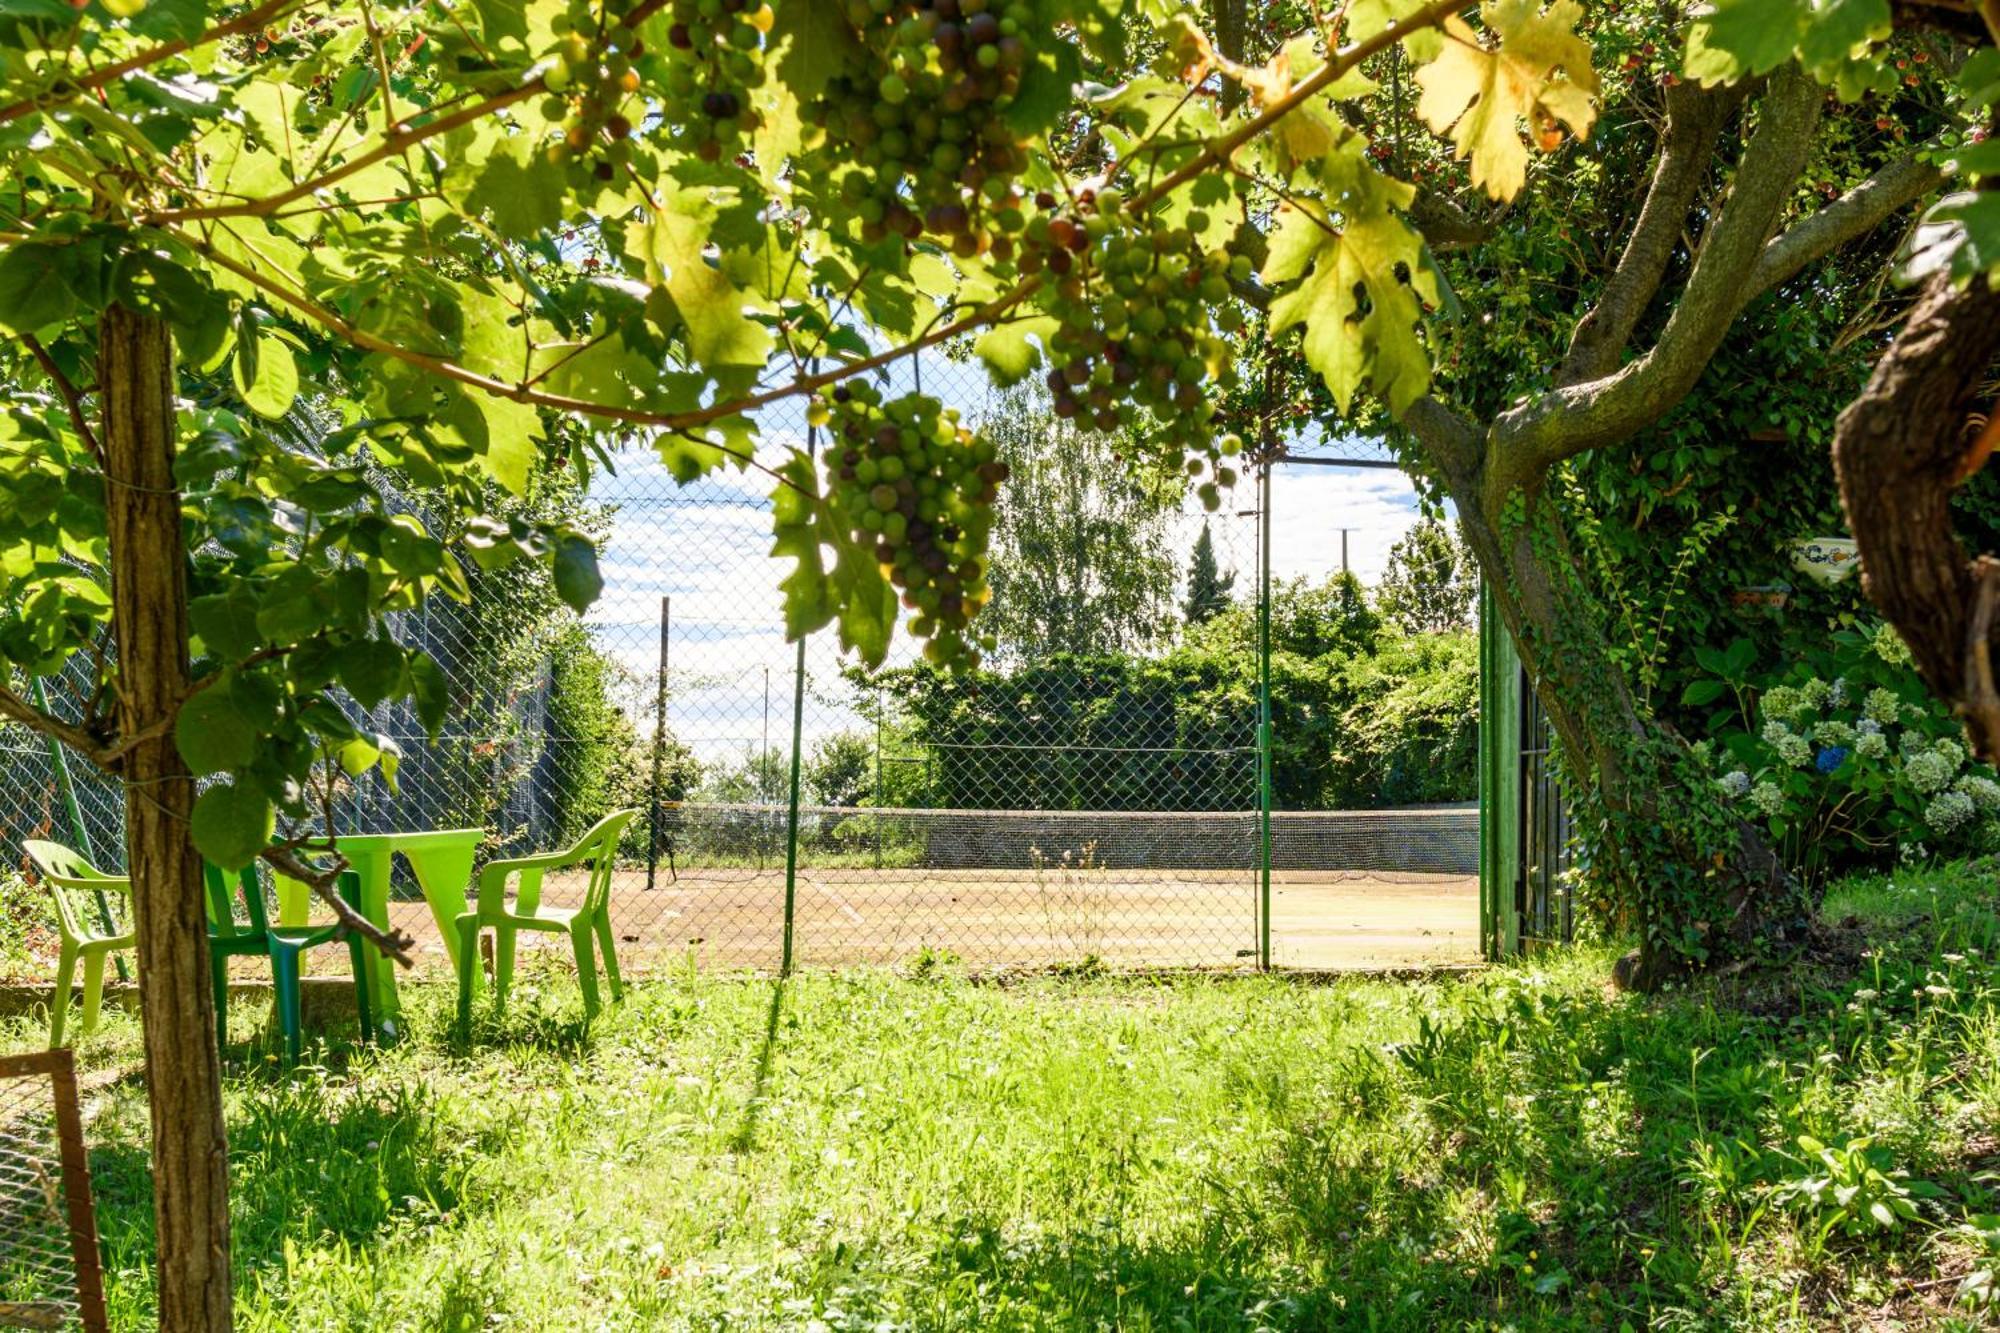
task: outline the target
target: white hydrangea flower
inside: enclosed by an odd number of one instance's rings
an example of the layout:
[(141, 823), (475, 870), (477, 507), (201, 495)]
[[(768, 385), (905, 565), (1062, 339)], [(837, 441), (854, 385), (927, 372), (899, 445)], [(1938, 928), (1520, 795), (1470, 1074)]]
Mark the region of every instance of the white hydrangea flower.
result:
[(1783, 812), (1785, 801), (1783, 793), (1777, 785), (1769, 781), (1763, 781), (1755, 784), (1748, 793), (1749, 803), (1762, 814), (1768, 817), (1774, 817)]
[(1805, 709), (1806, 705), (1802, 692), (1795, 687), (1780, 685), (1766, 691), (1762, 700), (1762, 711), (1767, 718), (1791, 719)]
[(1984, 775), (1967, 775), (1960, 778), (1953, 789), (1965, 794), (1982, 814), (1992, 814), (2000, 811), (2000, 782)]
[(1872, 646), (1877, 655), (1885, 662), (1894, 665), (1910, 665), (1913, 660), (1910, 649), (1891, 624), (1884, 622), (1877, 627), (1873, 637)]
[(1936, 741), (1932, 747), (1932, 751), (1956, 768), (1964, 763), (1966, 756), (1965, 748), (1955, 740), (1947, 738)]
[(1793, 734), (1786, 723), (1776, 718), (1768, 718), (1761, 729), (1761, 737), (1766, 743), (1774, 746)]
[[(1717, 779), (1718, 784), (1726, 794), (1734, 798), (1741, 798), (1749, 792), (1752, 784), (1750, 776), (1745, 770), (1737, 769)], [(2000, 794), (2000, 787), (1996, 787), (1996, 794)]]
[(1940, 793), (1926, 806), (1924, 817), (1926, 825), (1938, 834), (1949, 834), (1973, 819), (1976, 814), (1973, 799), (1963, 792), (1954, 790)]
[(1950, 784), (1957, 771), (1957, 766), (1946, 761), (1944, 757), (1933, 751), (1920, 750), (1906, 755), (1903, 768), (1904, 775), (1919, 794), (1930, 795), (1940, 792)]
[(1867, 759), (1879, 759), (1885, 757), (1889, 751), (1886, 736), (1878, 729), (1871, 732), (1861, 732), (1857, 737), (1854, 748), (1857, 755)]
[(1898, 719), (1899, 703), (1893, 692), (1883, 687), (1876, 687), (1868, 692), (1864, 701), (1863, 710), (1867, 718), (1883, 726), (1891, 725)]
[(1855, 733), (1859, 736), (1882, 733), (1882, 725), (1878, 722), (1871, 718), (1863, 718), (1854, 724)]
[(1837, 720), (1826, 720), (1815, 725), (1812, 731), (1812, 737), (1815, 742), (1824, 746), (1849, 746), (1856, 740), (1856, 730), (1847, 723)]
[(1848, 683), (1844, 677), (1835, 680), (1832, 684), (1827, 702), (1829, 707), (1836, 709), (1843, 708), (1847, 705), (1849, 690)]
[(1804, 701), (1814, 709), (1826, 707), (1831, 695), (1831, 685), (1823, 679), (1815, 677), (1807, 681), (1801, 691)]
[(1813, 748), (1805, 737), (1795, 734), (1787, 734), (1773, 743), (1777, 754), (1781, 761), (1794, 768), (1805, 767), (1813, 761)]

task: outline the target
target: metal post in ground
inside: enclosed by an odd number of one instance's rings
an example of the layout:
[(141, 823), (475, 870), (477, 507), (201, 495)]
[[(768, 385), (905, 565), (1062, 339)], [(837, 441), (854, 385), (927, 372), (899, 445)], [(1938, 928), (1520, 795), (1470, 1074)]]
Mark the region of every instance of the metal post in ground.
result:
[[(806, 676), (806, 636), (802, 634), (797, 645), (792, 720), (785, 870), (785, 888), (781, 976), (790, 976), (794, 958), (794, 937), (802, 759), (802, 726)], [(815, 454), (818, 427), (809, 425), (807, 439), (809, 459)], [(768, 720), (768, 671), (767, 667), (766, 712)]]
[(654, 889), (657, 864), (662, 841), (661, 830), (664, 751), (667, 737), (666, 713), (671, 614), (671, 596), (663, 595), (661, 599), (658, 663), (656, 682), (655, 711), (656, 731), (652, 750), (649, 792), (649, 822), (646, 890)]
[(1271, 475), (1273, 464), (1268, 448), (1260, 470), (1258, 588), (1258, 719), (1259, 819), (1259, 928), (1258, 955), (1260, 969), (1268, 970), (1271, 965), (1271, 902), (1272, 725), (1270, 691), (1270, 577), (1271, 555)]
[[(92, 864), (96, 865), (96, 858), (61, 742), (49, 736), (47, 742), (54, 776), (77, 852)], [(109, 934), (119, 934), (106, 893), (98, 889), (95, 899), (102, 928)], [(51, 712), (44, 678), (37, 677), (34, 682), (35, 703), (45, 715)], [(130, 980), (128, 966), (122, 952), (113, 952), (113, 959), (118, 978), (122, 982)]]

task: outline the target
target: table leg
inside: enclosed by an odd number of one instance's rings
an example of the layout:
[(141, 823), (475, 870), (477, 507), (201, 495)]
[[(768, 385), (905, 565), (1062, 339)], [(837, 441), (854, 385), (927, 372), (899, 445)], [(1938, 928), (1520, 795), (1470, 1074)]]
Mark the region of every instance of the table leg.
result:
[(456, 918), (468, 909), (467, 897), (476, 851), (475, 842), (460, 846), (428, 847), (416, 850), (402, 849), (414, 872), (432, 913), (447, 954), (454, 968), (457, 964), (458, 944), (456, 933)]
[[(387, 848), (343, 848), (351, 869), (359, 879), (361, 901), (353, 905), (373, 924), (386, 931), (390, 926), (388, 906), (393, 855)], [(374, 998), (376, 1023), (393, 1031), (400, 1010), (393, 965), (371, 944), (362, 953), (367, 980)]]

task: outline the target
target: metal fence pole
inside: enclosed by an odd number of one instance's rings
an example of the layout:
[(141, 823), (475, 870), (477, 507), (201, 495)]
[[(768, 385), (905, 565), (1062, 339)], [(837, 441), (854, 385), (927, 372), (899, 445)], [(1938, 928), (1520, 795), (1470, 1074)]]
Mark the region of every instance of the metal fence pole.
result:
[(1267, 970), (1271, 967), (1271, 915), (1272, 893), (1271, 868), (1272, 758), (1273, 737), (1270, 690), (1271, 475), (1273, 463), (1268, 451), (1260, 469), (1258, 587), (1258, 713), (1259, 877), (1260, 929), (1258, 947), (1259, 968)]
[[(61, 742), (52, 736), (47, 738), (52, 769), (77, 850), (89, 863), (96, 864), (96, 858)], [(118, 933), (106, 892), (99, 890), (94, 895), (102, 928), (109, 934)], [(35, 703), (45, 715), (51, 712), (44, 678), (37, 677), (34, 682)], [(113, 959), (119, 982), (130, 981), (128, 966), (122, 952), (113, 951)]]
[(667, 681), (670, 644), (671, 596), (662, 595), (661, 602), (659, 642), (655, 705), (656, 732), (652, 750), (649, 795), (649, 839), (646, 884), (647, 891), (654, 888), (661, 839), (660, 832), (664, 752), (667, 734), (666, 721)]
[[(802, 727), (805, 692), (807, 635), (801, 635), (797, 647), (792, 721), (785, 871), (785, 889), (781, 976), (789, 976), (793, 968), (796, 891), (802, 762)], [(808, 424), (807, 453), (809, 459), (815, 455), (818, 427)], [(768, 667), (766, 673), (766, 716), (768, 720)]]

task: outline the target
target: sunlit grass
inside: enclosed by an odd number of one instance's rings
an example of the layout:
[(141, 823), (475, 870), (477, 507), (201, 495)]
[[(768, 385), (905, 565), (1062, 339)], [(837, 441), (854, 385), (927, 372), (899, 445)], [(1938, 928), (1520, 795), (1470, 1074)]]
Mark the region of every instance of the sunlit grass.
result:
[[(1274, 978), (980, 982), (947, 971), (805, 975), (789, 983), (683, 975), (651, 983), (587, 1032), (567, 970), (536, 971), (502, 1024), (484, 1014), (469, 1052), (454, 1046), (447, 990), (414, 989), (407, 1042), (287, 1076), (262, 1057), (245, 1004), (229, 1095), (243, 1329), (1066, 1329), (1834, 1327), (1890, 1317), (1942, 1325), (1962, 1274), (1989, 1260), (1949, 1228), (1995, 1206), (2000, 1155), (2000, 984), (1990, 870), (1843, 886), (1828, 915), (1863, 917), (1873, 954), (1637, 1000), (1607, 990), (1608, 953), (1583, 949), (1465, 979), (1307, 986)], [(142, 1087), (132, 1078), (96, 1089), (92, 1137), (117, 1328), (146, 1326), (149, 1213)], [(1798, 1135), (1833, 1143), (1870, 1133), (1898, 1169), (1941, 1188), (1913, 1220), (1859, 1239), (1819, 1236), (1828, 1217), (1774, 1200), (1773, 1188), (1799, 1176)], [(112, 1070), (136, 1060), (136, 1027), (122, 1018), (85, 1048), (90, 1066)]]

